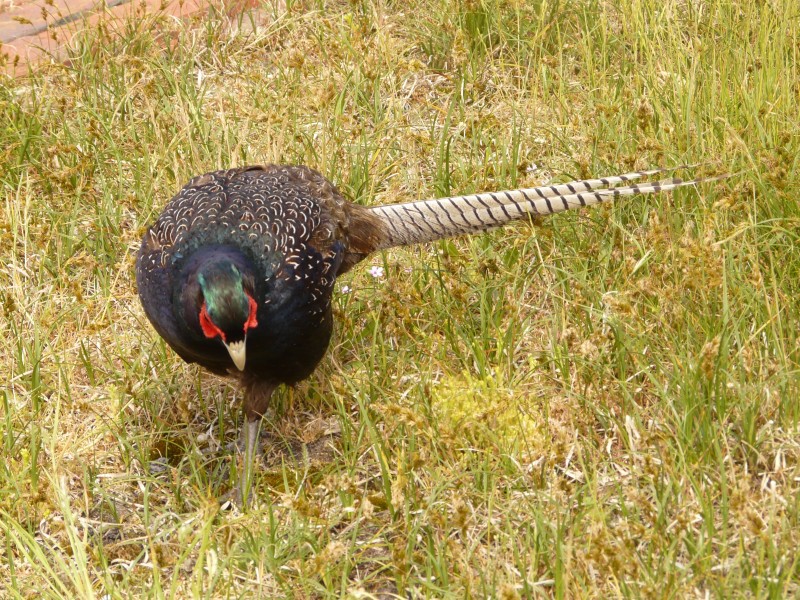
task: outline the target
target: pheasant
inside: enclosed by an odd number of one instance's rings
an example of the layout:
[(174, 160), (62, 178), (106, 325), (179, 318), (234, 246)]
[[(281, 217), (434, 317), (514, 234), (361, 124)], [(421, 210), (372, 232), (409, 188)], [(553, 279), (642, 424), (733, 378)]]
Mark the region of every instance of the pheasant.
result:
[(136, 264), (138, 292), (146, 314), (156, 331), (186, 362), (199, 364), (214, 373), (238, 375), (243, 392), (244, 424), (242, 431), (244, 470), (240, 478), (241, 501), (246, 505), (257, 441), (259, 421), (267, 411), (273, 391), (281, 384), (292, 385), (310, 376), (326, 352), (333, 329), (331, 298), (336, 278), (377, 250), (488, 230), (514, 220), (597, 204), (619, 196), (661, 192), (725, 176), (685, 180), (674, 178), (637, 184), (631, 181), (660, 174), (670, 169), (657, 169), (548, 186), (369, 207), (349, 202), (319, 173), (305, 166), (267, 165), (216, 171), (196, 177), (178, 192), (143, 237)]

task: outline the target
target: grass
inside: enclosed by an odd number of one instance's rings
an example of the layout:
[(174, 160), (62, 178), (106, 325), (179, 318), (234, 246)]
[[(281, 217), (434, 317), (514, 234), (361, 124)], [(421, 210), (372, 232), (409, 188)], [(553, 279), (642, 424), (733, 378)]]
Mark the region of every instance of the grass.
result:
[[(536, 1), (286, 2), (265, 3), (234, 18), (221, 9), (184, 23), (151, 16), (82, 33), (74, 39), (70, 60), (0, 82), (0, 328), (2, 455), (0, 469), (0, 595), (7, 598), (518, 597), (786, 598), (800, 594), (800, 330), (800, 164), (800, 13), (795, 2)], [(379, 255), (341, 280), (335, 306), (339, 326), (328, 357), (311, 380), (280, 395), (275, 418), (264, 423), (268, 454), (256, 475), (254, 507), (244, 514), (223, 501), (236, 479), (236, 460), (226, 445), (236, 437), (239, 399), (232, 385), (180, 362), (147, 324), (134, 289), (133, 264), (141, 235), (171, 195), (195, 173), (256, 162), (298, 162), (318, 168), (356, 202), (371, 204), (518, 186), (662, 165), (701, 163), (738, 173), (729, 181), (554, 217), (543, 222)], [(372, 277), (369, 266), (383, 266), (384, 277)]]

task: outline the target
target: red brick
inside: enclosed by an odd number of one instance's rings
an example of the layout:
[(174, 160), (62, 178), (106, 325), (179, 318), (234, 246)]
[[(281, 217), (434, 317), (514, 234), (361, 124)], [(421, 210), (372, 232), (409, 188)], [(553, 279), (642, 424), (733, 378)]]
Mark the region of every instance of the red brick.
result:
[[(131, 18), (139, 18), (142, 4), (148, 14), (162, 12), (167, 15), (182, 18), (206, 11), (212, 4), (207, 0), (172, 0), (162, 8), (162, 0), (133, 0), (106, 10), (104, 1), (99, 4), (92, 0), (54, 0), (51, 7), (41, 0), (26, 2), (0, 14), (0, 57), (6, 56), (5, 68), (0, 63), (0, 70), (18, 77), (27, 74), (29, 68), (48, 60), (61, 61), (66, 57), (66, 46), (71, 38), (79, 31), (95, 25), (102, 20), (121, 21)], [(70, 22), (54, 27), (53, 23), (67, 15), (77, 17)], [(42, 18), (42, 6), (47, 10), (47, 19)], [(19, 19), (30, 22), (19, 23)], [(13, 61), (18, 57), (16, 67)]]

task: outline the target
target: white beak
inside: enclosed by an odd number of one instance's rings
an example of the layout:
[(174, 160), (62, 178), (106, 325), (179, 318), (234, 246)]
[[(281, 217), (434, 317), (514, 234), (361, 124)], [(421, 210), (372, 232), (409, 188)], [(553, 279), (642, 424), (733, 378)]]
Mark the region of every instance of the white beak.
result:
[(246, 338), (243, 340), (229, 344), (224, 344), (234, 364), (240, 371), (244, 371), (246, 360)]

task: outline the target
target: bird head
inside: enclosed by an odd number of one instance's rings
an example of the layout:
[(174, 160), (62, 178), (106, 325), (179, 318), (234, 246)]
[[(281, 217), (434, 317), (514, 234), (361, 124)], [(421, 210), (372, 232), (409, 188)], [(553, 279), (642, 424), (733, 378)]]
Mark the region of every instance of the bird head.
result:
[(246, 355), (246, 341), (248, 330), (257, 327), (257, 303), (245, 288), (242, 275), (235, 265), (227, 261), (207, 264), (198, 272), (198, 282), (203, 296), (199, 316), (199, 321), (204, 335), (209, 339), (219, 338), (229, 354), (235, 366), (241, 371), (245, 369)]

